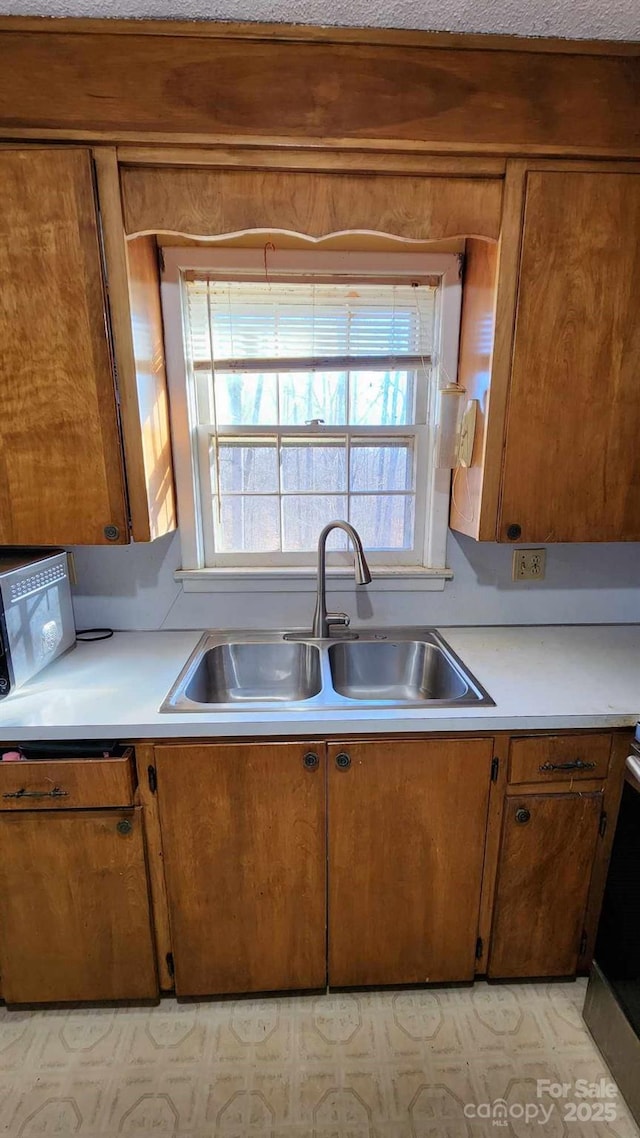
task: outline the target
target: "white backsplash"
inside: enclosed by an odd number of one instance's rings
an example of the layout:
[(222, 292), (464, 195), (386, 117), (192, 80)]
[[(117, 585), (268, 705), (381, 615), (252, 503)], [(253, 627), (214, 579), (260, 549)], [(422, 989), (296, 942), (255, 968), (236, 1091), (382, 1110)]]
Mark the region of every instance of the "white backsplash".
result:
[[(449, 533), (447, 562), (455, 574), (442, 591), (387, 591), (356, 589), (349, 581), (340, 592), (330, 592), (331, 608), (349, 612), (353, 624), (398, 625), (469, 625), (617, 623), (640, 623), (640, 547), (635, 543), (564, 545), (548, 545), (545, 582), (515, 583), (511, 580), (512, 546), (481, 543)], [(77, 628), (105, 626), (120, 630), (309, 627), (314, 603), (314, 591), (291, 593), (285, 583), (274, 583), (272, 592), (185, 593), (173, 574), (180, 564), (180, 544), (177, 534), (152, 543), (110, 548), (81, 546), (73, 550), (79, 579), (73, 593)]]

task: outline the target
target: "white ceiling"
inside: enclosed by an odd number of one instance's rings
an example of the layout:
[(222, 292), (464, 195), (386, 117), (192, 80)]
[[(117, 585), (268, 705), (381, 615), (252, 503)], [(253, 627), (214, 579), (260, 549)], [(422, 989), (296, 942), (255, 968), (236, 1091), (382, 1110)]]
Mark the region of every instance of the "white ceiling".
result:
[(640, 40), (640, 0), (0, 0), (0, 14), (99, 17), (227, 20), (301, 23), (305, 24), (384, 27), (578, 38)]

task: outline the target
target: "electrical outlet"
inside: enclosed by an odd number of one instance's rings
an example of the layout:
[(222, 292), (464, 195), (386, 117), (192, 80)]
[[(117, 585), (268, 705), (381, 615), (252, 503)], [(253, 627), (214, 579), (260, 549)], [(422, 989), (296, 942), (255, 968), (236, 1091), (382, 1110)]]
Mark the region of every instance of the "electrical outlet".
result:
[(541, 581), (545, 578), (546, 558), (546, 548), (532, 549), (518, 548), (513, 551), (513, 560), (512, 577), (514, 581), (529, 580)]

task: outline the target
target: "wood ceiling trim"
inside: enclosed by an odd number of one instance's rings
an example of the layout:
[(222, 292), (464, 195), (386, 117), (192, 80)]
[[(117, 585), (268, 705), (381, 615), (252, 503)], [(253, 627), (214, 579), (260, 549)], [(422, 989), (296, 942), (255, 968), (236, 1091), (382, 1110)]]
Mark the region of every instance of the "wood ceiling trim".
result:
[(640, 81), (636, 45), (609, 44), (587, 51), (584, 44), (539, 47), (540, 41), (513, 39), (497, 48), (492, 37), (426, 37), (418, 33), (377, 33), (340, 29), (295, 29), (232, 25), (163, 25), (133, 22), (2, 19), (0, 23), (0, 138), (208, 144), (235, 143), (423, 149), (438, 153), (543, 154), (636, 157), (640, 152)]

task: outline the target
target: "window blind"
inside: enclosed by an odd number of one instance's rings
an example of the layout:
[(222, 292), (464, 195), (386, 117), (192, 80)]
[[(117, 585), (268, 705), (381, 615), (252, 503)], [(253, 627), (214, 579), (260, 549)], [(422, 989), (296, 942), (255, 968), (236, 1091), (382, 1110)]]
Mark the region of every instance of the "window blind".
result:
[(187, 281), (186, 288), (192, 365), (230, 372), (262, 370), (276, 360), (300, 370), (349, 366), (352, 359), (362, 365), (380, 359), (388, 362), (429, 362), (433, 347), (434, 312), (436, 289), (428, 285), (379, 285), (221, 282), (205, 278)]

